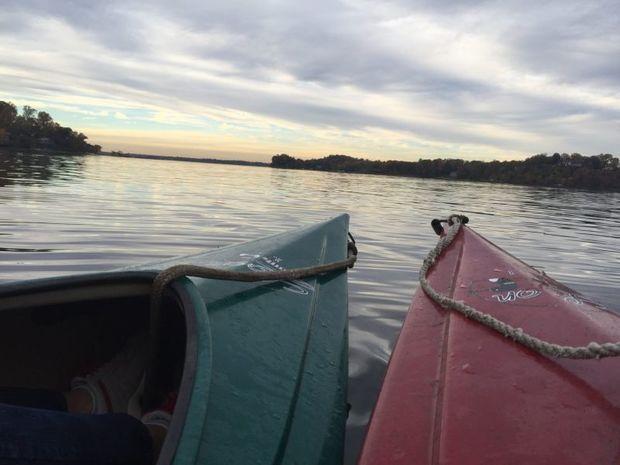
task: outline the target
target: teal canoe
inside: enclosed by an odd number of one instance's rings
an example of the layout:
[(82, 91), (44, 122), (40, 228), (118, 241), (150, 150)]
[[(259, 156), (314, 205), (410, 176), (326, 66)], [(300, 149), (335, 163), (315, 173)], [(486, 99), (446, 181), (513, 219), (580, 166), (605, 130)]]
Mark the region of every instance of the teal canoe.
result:
[[(347, 356), (347, 271), (337, 271), (318, 277), (294, 281), (244, 283), (185, 277), (176, 280), (168, 287), (164, 303), (166, 332), (159, 342), (158, 390), (178, 389), (178, 401), (158, 464), (338, 464), (342, 462), (346, 414)], [(120, 271), (0, 284), (0, 346), (3, 356), (0, 385), (23, 386), (65, 390), (76, 370), (110, 357), (134, 333), (149, 326), (149, 295), (153, 278), (161, 270), (179, 263), (242, 271), (267, 271), (307, 267), (344, 260), (347, 256), (348, 215), (343, 215), (322, 223), (246, 243)]]

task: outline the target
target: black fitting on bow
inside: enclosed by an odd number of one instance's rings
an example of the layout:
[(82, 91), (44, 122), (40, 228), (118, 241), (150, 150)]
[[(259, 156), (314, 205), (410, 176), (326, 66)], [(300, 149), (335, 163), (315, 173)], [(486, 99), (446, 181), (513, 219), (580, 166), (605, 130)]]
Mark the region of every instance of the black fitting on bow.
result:
[(442, 225), (441, 224), (442, 220), (437, 219), (433, 219), (431, 222), (431, 225), (435, 233), (440, 236), (441, 235), (444, 233), (444, 229)]
[[(357, 256), (358, 254), (358, 249), (357, 249), (355, 240), (351, 233), (349, 231), (348, 235), (350, 239), (347, 244), (347, 248), (348, 256)], [(353, 263), (349, 264), (349, 268), (353, 268)]]
[(434, 219), (431, 221), (431, 225), (435, 233), (440, 236), (444, 233), (444, 229), (441, 223), (448, 223), (449, 226), (452, 226), (454, 223), (454, 218), (458, 218), (461, 224), (467, 224), (469, 221), (469, 217), (462, 215), (452, 215), (446, 219)]

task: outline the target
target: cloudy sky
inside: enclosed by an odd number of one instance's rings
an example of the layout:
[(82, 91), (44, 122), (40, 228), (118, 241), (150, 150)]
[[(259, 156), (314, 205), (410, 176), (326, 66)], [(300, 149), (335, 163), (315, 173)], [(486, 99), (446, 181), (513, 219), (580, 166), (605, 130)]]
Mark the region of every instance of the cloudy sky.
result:
[(571, 0), (551, 1), (390, 0), (296, 1), (179, 0), (167, 1), (0, 0), (0, 99), (49, 111), (57, 121), (83, 131), (107, 150), (265, 160), (280, 152), (302, 157), (340, 153), (377, 159), (417, 159), (421, 157), (450, 156), (472, 159), (510, 159), (541, 152), (620, 153), (620, 1)]

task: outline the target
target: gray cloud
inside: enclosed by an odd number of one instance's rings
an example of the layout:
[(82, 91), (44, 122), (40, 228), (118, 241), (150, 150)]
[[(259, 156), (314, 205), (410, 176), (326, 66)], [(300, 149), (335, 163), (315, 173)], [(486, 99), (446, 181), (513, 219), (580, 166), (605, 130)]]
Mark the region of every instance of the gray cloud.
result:
[[(241, 1), (119, 2), (10, 0), (4, 4), (8, 15), (0, 19), (0, 41), (4, 36), (32, 50), (42, 20), (55, 19), (88, 39), (90, 45), (102, 48), (100, 54), (88, 54), (79, 42), (65, 51), (49, 46), (67, 65), (60, 74), (103, 95), (113, 89), (120, 96), (147, 104), (159, 95), (162, 102), (223, 108), (312, 126), (359, 130), (371, 127), (395, 131), (449, 146), (468, 144), (524, 152), (554, 150), (554, 144), (572, 145), (565, 150), (618, 151), (620, 110), (620, 12), (616, 1), (583, 2), (574, 0), (541, 3), (537, 1), (370, 1), (258, 2)], [(2, 64), (38, 73), (42, 82), (29, 86), (43, 93), (57, 90), (53, 78), (46, 84), (43, 76), (54, 76), (49, 64), (34, 63), (16, 53), (5, 57)], [(1, 84), (19, 93), (19, 84), (0, 74)], [(183, 57), (183, 63), (169, 62), (170, 56)]]

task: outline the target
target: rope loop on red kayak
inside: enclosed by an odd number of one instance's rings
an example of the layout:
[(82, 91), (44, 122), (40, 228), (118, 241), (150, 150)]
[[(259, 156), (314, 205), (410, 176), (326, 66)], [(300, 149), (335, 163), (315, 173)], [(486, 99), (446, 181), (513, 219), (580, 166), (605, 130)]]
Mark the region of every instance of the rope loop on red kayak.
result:
[[(420, 270), (420, 284), (427, 296), (447, 310), (457, 311), (466, 317), (484, 325), (513, 340), (541, 354), (556, 358), (587, 359), (598, 359), (608, 357), (615, 357), (620, 355), (620, 342), (614, 343), (605, 343), (591, 342), (585, 346), (565, 346), (556, 344), (543, 340), (524, 332), (521, 328), (516, 328), (470, 306), (461, 301), (455, 300), (435, 290), (428, 281), (427, 274), (442, 254), (456, 238), (466, 217), (459, 215), (452, 215), (446, 220), (442, 220), (449, 224), (448, 230), (439, 240), (435, 248), (431, 250), (425, 259)], [(433, 228), (438, 231), (437, 225), (433, 223)], [(442, 226), (440, 233), (444, 233)]]

